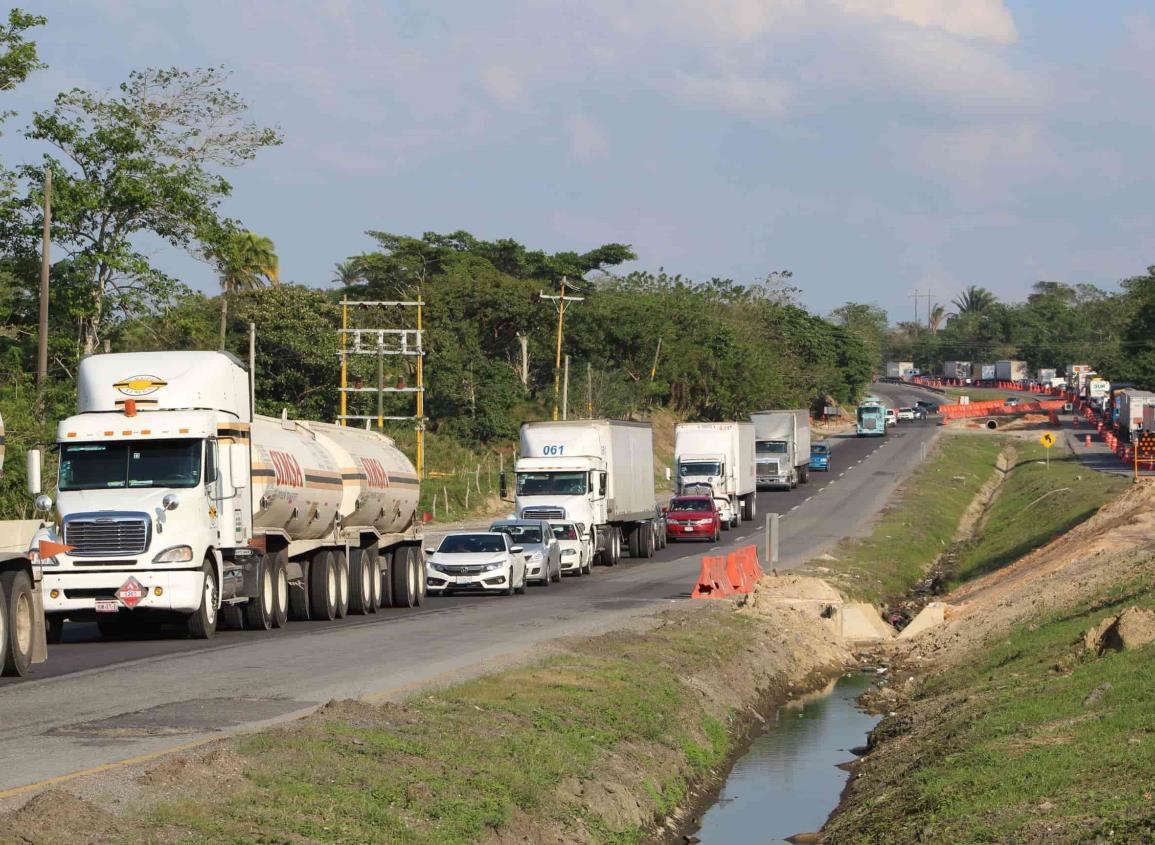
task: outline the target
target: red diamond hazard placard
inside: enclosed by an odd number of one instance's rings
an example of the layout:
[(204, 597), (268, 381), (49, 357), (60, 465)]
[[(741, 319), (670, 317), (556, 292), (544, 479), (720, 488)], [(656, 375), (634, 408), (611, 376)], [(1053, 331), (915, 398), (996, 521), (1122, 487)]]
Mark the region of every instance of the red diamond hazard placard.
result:
[(132, 608), (139, 604), (145, 596), (147, 592), (146, 590), (135, 577), (130, 577), (115, 593), (116, 597), (125, 607)]

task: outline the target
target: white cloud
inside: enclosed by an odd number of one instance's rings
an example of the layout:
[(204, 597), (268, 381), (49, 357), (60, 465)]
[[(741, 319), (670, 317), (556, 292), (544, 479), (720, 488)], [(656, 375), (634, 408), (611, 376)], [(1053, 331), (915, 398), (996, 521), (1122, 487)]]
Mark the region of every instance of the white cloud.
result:
[(734, 75), (709, 77), (681, 74), (676, 79), (675, 92), (685, 102), (751, 116), (782, 114), (789, 102), (791, 93), (790, 86), (778, 79)]
[(841, 0), (843, 7), (853, 14), (890, 17), (923, 28), (938, 29), (957, 36), (986, 40), (1007, 44), (1017, 41), (1017, 31), (1012, 14), (1002, 0)]
[(480, 72), (482, 86), (491, 97), (500, 104), (507, 105), (516, 103), (522, 99), (525, 93), (525, 87), (521, 78), (517, 72), (510, 67), (499, 65), (486, 65)]
[(609, 150), (609, 138), (605, 131), (595, 122), (585, 114), (579, 112), (570, 115), (565, 119), (564, 126), (571, 153), (578, 161), (586, 162), (605, 156)]

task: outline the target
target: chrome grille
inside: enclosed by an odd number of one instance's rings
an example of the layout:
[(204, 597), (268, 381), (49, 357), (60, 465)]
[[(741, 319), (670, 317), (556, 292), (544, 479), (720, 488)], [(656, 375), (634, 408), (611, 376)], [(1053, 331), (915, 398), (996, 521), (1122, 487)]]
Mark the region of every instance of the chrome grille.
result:
[(68, 520), (65, 524), (65, 544), (73, 546), (72, 556), (105, 556), (128, 555), (143, 553), (147, 549), (149, 538), (149, 520), (145, 518), (97, 518)]
[(522, 510), (522, 519), (529, 520), (535, 519), (546, 520), (561, 520), (565, 519), (565, 509), (556, 507), (530, 507)]

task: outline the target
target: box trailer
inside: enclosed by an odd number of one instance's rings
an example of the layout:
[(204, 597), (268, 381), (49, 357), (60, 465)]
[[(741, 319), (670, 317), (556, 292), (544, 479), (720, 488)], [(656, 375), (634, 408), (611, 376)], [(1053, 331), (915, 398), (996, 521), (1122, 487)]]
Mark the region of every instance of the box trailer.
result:
[(912, 374), (915, 370), (913, 362), (889, 361), (886, 364), (886, 376), (889, 378), (906, 378)]
[(1022, 382), (1029, 380), (1029, 373), (1026, 361), (1006, 360), (996, 362), (995, 367), (995, 380), (1013, 382)]
[(962, 381), (972, 378), (971, 369), (971, 362), (961, 361), (945, 361), (943, 367), (943, 374), (944, 378)]
[(752, 422), (717, 422), (713, 423), (680, 423), (675, 429), (674, 470), (676, 474), (676, 491), (680, 493), (688, 488), (705, 485), (711, 488), (714, 498), (724, 498), (730, 502), (731, 526), (736, 527), (743, 521), (751, 521), (756, 513), (756, 475), (755, 430)]

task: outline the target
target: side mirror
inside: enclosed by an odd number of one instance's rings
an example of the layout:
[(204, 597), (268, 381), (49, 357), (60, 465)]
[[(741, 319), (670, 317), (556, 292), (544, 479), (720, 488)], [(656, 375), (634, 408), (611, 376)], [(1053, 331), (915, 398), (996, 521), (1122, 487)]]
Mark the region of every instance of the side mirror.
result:
[(425, 555), (429, 556), (434, 554), (435, 553), (435, 549), (434, 549), (426, 547), (423, 550)]
[(43, 457), (42, 452), (38, 449), (32, 449), (27, 454), (27, 488), (30, 495), (37, 496), (42, 492), (42, 467)]
[(501, 472), (499, 478), (499, 498), (504, 501), (508, 501), (508, 491), (507, 476), (505, 472)]
[(511, 553), (523, 553), (525, 547), (521, 546), (513, 546), (509, 549)]
[(242, 443), (234, 443), (229, 445), (228, 450), (230, 465), (230, 475), (232, 486), (238, 489), (250, 487), (251, 481), (250, 456), (249, 445)]

